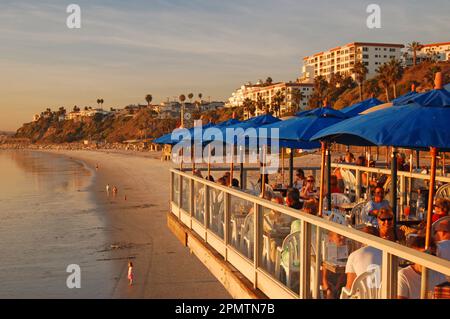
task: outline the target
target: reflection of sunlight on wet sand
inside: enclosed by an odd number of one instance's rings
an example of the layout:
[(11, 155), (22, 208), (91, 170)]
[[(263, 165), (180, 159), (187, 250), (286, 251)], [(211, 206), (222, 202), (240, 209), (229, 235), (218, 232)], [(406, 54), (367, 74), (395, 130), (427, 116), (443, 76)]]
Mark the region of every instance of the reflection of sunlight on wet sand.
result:
[[(15, 164), (16, 170), (7, 175), (11, 177), (15, 176), (9, 180), (17, 179), (17, 169), (20, 169), (22, 174), (27, 173), (33, 177), (33, 185), (35, 185), (37, 191), (65, 191), (80, 190), (88, 186), (87, 178), (93, 174), (83, 164), (76, 161), (68, 161), (64, 157), (56, 155), (52, 155), (44, 153), (24, 151), (18, 152), (6, 152), (6, 156), (13, 160), (7, 162)], [(8, 174), (2, 170), (1, 174)]]

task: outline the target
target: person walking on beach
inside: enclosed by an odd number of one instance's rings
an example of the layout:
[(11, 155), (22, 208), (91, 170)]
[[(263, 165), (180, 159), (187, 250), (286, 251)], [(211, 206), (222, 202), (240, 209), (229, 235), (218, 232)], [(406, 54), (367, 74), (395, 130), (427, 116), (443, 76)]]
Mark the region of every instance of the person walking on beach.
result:
[(118, 191), (117, 187), (115, 185), (112, 190), (112, 193), (114, 197), (117, 195)]
[(133, 263), (130, 261), (128, 264), (128, 274), (129, 286), (132, 286), (133, 284), (134, 275), (133, 268)]
[(106, 190), (107, 196), (109, 196), (109, 192), (110, 188), (109, 184), (106, 185)]

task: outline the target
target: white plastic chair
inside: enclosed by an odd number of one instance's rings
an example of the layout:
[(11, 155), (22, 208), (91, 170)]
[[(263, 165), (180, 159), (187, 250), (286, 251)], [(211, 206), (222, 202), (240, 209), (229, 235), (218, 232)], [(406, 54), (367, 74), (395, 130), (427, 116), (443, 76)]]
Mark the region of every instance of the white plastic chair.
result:
[(341, 167), (340, 172), (344, 183), (345, 191), (349, 194), (355, 194), (356, 192), (356, 178), (354, 174), (350, 171), (346, 169), (342, 168)]
[(299, 243), (300, 239), (300, 231), (297, 231), (288, 235), (283, 242), (282, 247), (277, 247), (277, 262), (279, 259), (279, 264), (276, 265), (276, 272), (281, 275), (280, 269), (283, 268), (286, 278), (286, 285), (291, 288), (291, 282), (293, 273), (299, 273), (300, 251)]
[(366, 206), (367, 202), (364, 201), (359, 203), (352, 209), (351, 214), (351, 216), (355, 216), (355, 225), (359, 225), (364, 224), (367, 222), (367, 216), (364, 216), (365, 220), (363, 220), (363, 215), (364, 207)]
[[(344, 194), (338, 193), (332, 193), (331, 196), (331, 201), (332, 207), (339, 206), (339, 205), (344, 204), (351, 203), (351, 201), (349, 197)], [(324, 208), (325, 210), (329, 210), (329, 208), (327, 206), (328, 201), (326, 195), (323, 200), (324, 202)]]
[(437, 192), (436, 190), (435, 198), (445, 198), (449, 199), (450, 197), (450, 182), (449, 184), (445, 184), (438, 188)]
[(247, 215), (241, 228), (241, 245), (240, 243), (241, 250), (245, 253), (248, 258), (252, 259), (253, 257), (254, 232), (253, 222), (253, 212), (252, 212)]
[(349, 291), (346, 287), (342, 288), (340, 299), (381, 299), (381, 285), (377, 283), (380, 283), (379, 278), (376, 277), (380, 275), (378, 268), (373, 268), (358, 276), (353, 283), (351, 288)]
[(440, 219), (433, 223), (431, 229), (432, 229), (431, 233), (433, 238), (436, 234), (436, 230), (435, 230), (438, 225), (444, 221), (450, 222), (450, 216), (446, 216), (441, 218)]

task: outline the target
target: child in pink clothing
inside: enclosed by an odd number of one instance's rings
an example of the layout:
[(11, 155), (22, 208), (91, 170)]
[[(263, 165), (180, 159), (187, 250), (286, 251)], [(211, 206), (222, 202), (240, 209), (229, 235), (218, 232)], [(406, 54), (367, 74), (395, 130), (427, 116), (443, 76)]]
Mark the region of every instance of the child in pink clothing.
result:
[(129, 262), (128, 265), (128, 275), (129, 285), (131, 286), (133, 283), (134, 274), (133, 271), (133, 266), (132, 262)]

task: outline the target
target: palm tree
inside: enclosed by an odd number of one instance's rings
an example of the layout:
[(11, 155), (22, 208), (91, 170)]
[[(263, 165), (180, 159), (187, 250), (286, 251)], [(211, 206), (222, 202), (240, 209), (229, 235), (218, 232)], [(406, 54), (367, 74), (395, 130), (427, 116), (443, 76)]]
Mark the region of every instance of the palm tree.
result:
[(359, 88), (359, 93), (360, 101), (362, 101), (363, 91), (363, 84), (366, 78), (368, 71), (367, 67), (360, 61), (356, 61), (351, 72), (355, 74), (355, 79), (358, 84)]
[(102, 99), (100, 100), (101, 106), (103, 106), (104, 100)]
[(380, 87), (379, 87), (377, 79), (370, 79), (365, 82), (365, 91), (369, 98), (370, 97), (374, 97), (379, 95), (380, 93)]
[(247, 118), (250, 118), (250, 110), (253, 106), (254, 105), (253, 101), (249, 98), (245, 98), (242, 105), (243, 106), (244, 114), (244, 119), (245, 117), (245, 113), (247, 113)]
[(198, 96), (200, 100), (200, 103), (202, 101), (202, 97), (203, 97), (202, 93), (199, 93)]
[(328, 83), (325, 78), (326, 77), (321, 76), (317, 76), (314, 80), (314, 94), (316, 97), (318, 104), (314, 107), (319, 107), (321, 106), (323, 101), (328, 97)]
[(275, 95), (272, 99), (272, 110), (279, 118), (280, 114), (280, 111), (282, 103), (285, 101), (285, 96), (281, 91), (277, 91)]
[(389, 61), (389, 62), (387, 67), (389, 71), (390, 79), (390, 84), (392, 85), (393, 89), (394, 98), (397, 98), (396, 86), (398, 81), (402, 79), (403, 73), (403, 68), (400, 60), (394, 58)]
[(188, 97), (190, 101), (191, 104), (192, 97), (193, 99), (194, 95), (193, 93), (190, 93), (189, 92)]
[(385, 90), (386, 97), (386, 101), (389, 102), (390, 101), (389, 92), (389, 87), (391, 83), (390, 80), (390, 75), (389, 73), (390, 71), (387, 64), (384, 64), (379, 67), (378, 67), (376, 71), (378, 74), (377, 78), (379, 82), (379, 83)]
[(265, 100), (261, 97), (263, 96), (259, 95), (257, 97), (256, 104), (256, 108), (261, 111), (265, 110), (265, 105), (266, 107)]
[(101, 99), (97, 99), (97, 101), (98, 107), (100, 105), (101, 101)]
[(273, 83), (273, 79), (271, 77), (267, 77), (266, 81), (265, 82), (266, 85), (271, 85)]
[(418, 42), (415, 41), (407, 45), (407, 50), (413, 52), (413, 65), (416, 66), (417, 55), (417, 51), (421, 49), (423, 45)]
[(184, 127), (184, 103), (186, 99), (186, 96), (183, 94), (182, 93), (179, 97), (179, 101), (181, 102), (181, 110), (180, 114), (181, 118), (181, 126)]
[(300, 111), (300, 105), (303, 100), (305, 97), (304, 93), (299, 89), (295, 88), (293, 88), (291, 92), (292, 99), (291, 97), (292, 102), (291, 105), (294, 104), (294, 107), (290, 110), (293, 111)]
[(149, 108), (150, 106), (151, 101), (152, 103), (152, 99), (153, 99), (151, 94), (147, 94), (145, 98), (146, 101), (148, 105)]

